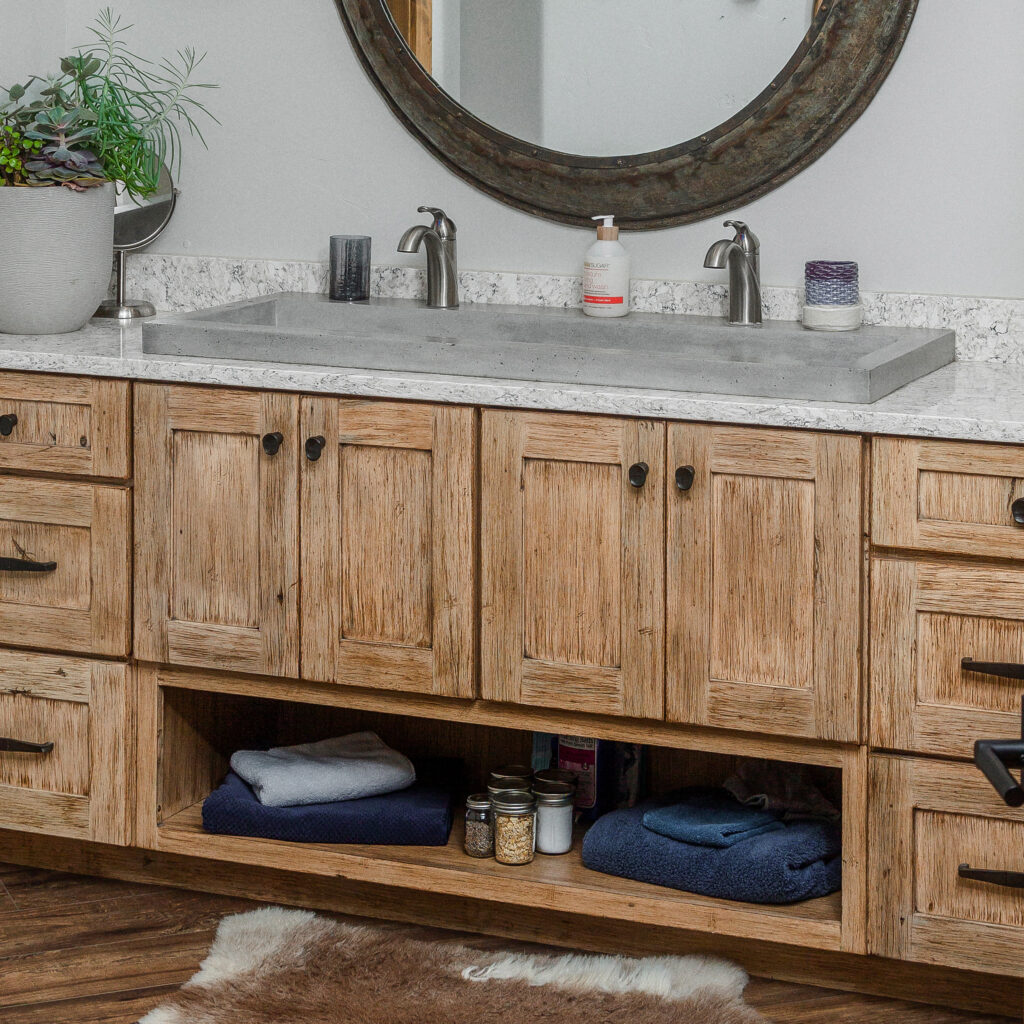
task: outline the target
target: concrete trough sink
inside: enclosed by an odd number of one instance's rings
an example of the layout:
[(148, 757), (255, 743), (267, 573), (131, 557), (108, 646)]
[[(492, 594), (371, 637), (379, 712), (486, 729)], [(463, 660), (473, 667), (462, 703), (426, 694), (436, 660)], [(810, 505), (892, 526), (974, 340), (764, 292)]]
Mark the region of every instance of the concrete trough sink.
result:
[(143, 324), (143, 351), (155, 354), (530, 381), (868, 404), (953, 361), (955, 340), (953, 331), (871, 327), (848, 333), (817, 333), (791, 322), (768, 322), (761, 328), (736, 328), (717, 318), (661, 314), (633, 314), (617, 320), (590, 319), (577, 310), (467, 303), (457, 310), (432, 310), (411, 299), (375, 299), (360, 303), (335, 303), (318, 294), (282, 293), (197, 312), (167, 315)]

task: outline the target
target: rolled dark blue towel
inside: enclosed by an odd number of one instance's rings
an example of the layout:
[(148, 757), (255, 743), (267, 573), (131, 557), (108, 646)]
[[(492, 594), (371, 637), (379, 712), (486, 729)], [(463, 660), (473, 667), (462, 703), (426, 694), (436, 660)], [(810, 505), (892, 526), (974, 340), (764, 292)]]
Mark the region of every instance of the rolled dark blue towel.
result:
[(269, 807), (261, 804), (249, 786), (233, 772), (229, 772), (222, 784), (203, 803), (203, 827), (210, 833), (310, 843), (414, 846), (444, 846), (451, 833), (454, 796), (461, 773), (458, 760), (438, 759), (417, 763), (417, 782), (406, 789), (384, 795), (337, 802), (287, 807)]
[(582, 850), (583, 861), (587, 868), (618, 876), (712, 897), (762, 904), (788, 904), (837, 892), (841, 884), (840, 829), (834, 822), (800, 821), (725, 848), (701, 846), (672, 839), (644, 827), (644, 814), (653, 808), (677, 802), (678, 794), (671, 798), (649, 801), (635, 807), (606, 814), (585, 834)]
[(675, 840), (704, 846), (725, 848), (757, 835), (786, 828), (778, 816), (770, 811), (742, 804), (726, 789), (692, 788), (681, 793), (677, 802), (651, 808), (644, 814), (643, 821), (645, 828)]

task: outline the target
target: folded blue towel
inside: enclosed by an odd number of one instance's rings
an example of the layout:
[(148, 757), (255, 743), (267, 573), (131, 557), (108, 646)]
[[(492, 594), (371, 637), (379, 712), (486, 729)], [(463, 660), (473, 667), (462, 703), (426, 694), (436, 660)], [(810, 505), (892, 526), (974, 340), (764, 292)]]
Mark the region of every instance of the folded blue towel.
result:
[(834, 822), (804, 821), (786, 825), (784, 829), (755, 836), (726, 848), (701, 846), (671, 839), (644, 827), (644, 815), (654, 808), (678, 802), (678, 793), (673, 798), (647, 801), (637, 807), (608, 813), (587, 831), (582, 848), (583, 863), (589, 868), (609, 874), (712, 897), (764, 904), (788, 904), (837, 892), (841, 883), (840, 830)]
[(644, 828), (676, 840), (708, 847), (724, 848), (764, 833), (784, 829), (785, 825), (774, 812), (742, 804), (726, 789), (693, 788), (683, 791), (678, 802), (652, 808), (643, 815)]
[(251, 788), (234, 771), (229, 773), (222, 784), (203, 803), (203, 827), (212, 833), (311, 843), (416, 846), (444, 846), (448, 841), (452, 825), (452, 807), (462, 770), (458, 760), (421, 761), (417, 766), (418, 781), (406, 789), (383, 795), (328, 803), (283, 807), (269, 807), (261, 804)]

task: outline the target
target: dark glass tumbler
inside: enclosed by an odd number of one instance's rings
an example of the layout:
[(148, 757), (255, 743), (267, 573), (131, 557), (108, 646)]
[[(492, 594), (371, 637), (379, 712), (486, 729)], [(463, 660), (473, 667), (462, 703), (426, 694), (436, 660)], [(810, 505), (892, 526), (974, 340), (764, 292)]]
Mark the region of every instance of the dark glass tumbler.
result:
[(354, 235), (332, 235), (330, 239), (330, 261), (329, 296), (332, 301), (360, 301), (368, 299), (370, 290), (371, 240), (370, 236)]

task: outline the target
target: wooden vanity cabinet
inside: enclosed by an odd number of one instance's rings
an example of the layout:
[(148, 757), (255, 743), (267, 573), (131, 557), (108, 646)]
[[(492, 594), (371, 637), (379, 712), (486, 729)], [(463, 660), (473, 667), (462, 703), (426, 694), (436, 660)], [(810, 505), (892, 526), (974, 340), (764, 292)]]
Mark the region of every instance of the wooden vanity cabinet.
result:
[(135, 388), (136, 541), (135, 652), (139, 660), (295, 677), (299, 669), (298, 397), (275, 393), (143, 384)]
[(301, 436), (304, 440), (301, 476), (301, 589), (302, 678), (361, 686), (467, 698), (476, 696), (475, 592), (476, 418), (473, 408), (400, 402), (306, 397), (301, 398)]
[(582, 415), (487, 410), (482, 413), (481, 440), (481, 692), (486, 700), (643, 718), (664, 717), (664, 423)]
[(668, 428), (667, 575), (667, 718), (677, 722), (840, 741), (860, 739), (861, 443), (858, 437), (808, 432), (679, 423)]

